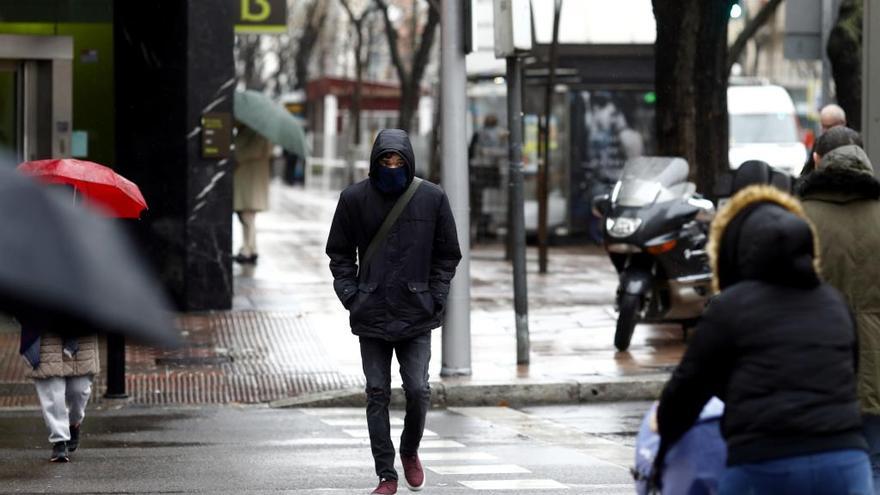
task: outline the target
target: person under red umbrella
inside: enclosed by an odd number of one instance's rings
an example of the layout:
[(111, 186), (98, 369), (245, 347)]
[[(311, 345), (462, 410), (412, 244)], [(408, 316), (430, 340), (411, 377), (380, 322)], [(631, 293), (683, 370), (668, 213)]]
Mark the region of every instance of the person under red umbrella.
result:
[[(87, 403), (91, 395), (94, 378), (100, 370), (98, 338), (96, 334), (76, 335), (60, 335), (55, 327), (51, 329), (29, 318), (19, 316), (22, 328), (20, 352), (31, 367), (27, 375), (33, 379), (52, 446), (51, 462), (69, 462), (71, 453), (79, 448), (81, 427)], [(51, 159), (23, 163), (17, 168), (21, 173), (34, 177), (45, 184), (71, 186), (74, 203), (79, 198), (106, 216), (122, 218), (139, 218), (147, 203), (136, 185), (107, 167), (91, 162), (72, 159)]]

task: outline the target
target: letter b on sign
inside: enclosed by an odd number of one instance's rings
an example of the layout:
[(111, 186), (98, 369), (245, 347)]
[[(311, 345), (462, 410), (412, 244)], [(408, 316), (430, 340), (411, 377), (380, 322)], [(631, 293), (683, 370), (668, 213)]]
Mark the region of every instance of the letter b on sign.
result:
[(267, 0), (241, 0), (241, 17), (243, 21), (250, 22), (262, 22), (267, 20), (271, 14), (271, 6)]

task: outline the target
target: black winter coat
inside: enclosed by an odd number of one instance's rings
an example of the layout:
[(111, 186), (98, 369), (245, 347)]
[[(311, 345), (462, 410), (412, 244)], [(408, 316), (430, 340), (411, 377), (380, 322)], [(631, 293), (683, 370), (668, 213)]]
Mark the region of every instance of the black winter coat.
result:
[(721, 430), (728, 443), (728, 465), (734, 465), (841, 449), (867, 449), (861, 433), (861, 420), (856, 391), (857, 340), (853, 318), (841, 294), (830, 286), (819, 282), (813, 264), (814, 244), (809, 226), (798, 203), (788, 196), (766, 187), (745, 189), (745, 195), (736, 195), (714, 221), (710, 246), (716, 279), (722, 290), (705, 310), (686, 352), (662, 394), (657, 420), (661, 436), (661, 452), (665, 452), (696, 420), (703, 406), (713, 394), (726, 403)]
[(345, 189), (341, 194), (326, 246), (336, 293), (343, 305), (350, 313), (350, 323), (353, 334), (392, 341), (405, 340), (439, 327), (442, 323), (450, 283), (461, 257), (455, 224), (447, 197), (440, 187), (427, 181), (422, 183), (381, 246), (373, 255), (366, 266), (359, 266), (359, 260), (365, 253), (371, 241), (399, 197), (382, 194), (372, 183), (382, 153), (395, 151), (405, 159), (408, 177), (407, 185), (414, 179), (415, 161), (411, 144), (405, 131), (387, 128), (379, 133), (372, 149), (370, 163), (370, 177)]

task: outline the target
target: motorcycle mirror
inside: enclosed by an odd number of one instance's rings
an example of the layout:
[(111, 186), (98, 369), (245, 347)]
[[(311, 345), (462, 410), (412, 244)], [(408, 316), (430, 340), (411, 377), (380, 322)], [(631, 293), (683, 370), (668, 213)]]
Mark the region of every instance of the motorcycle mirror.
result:
[(601, 195), (595, 196), (592, 201), (592, 210), (594, 215), (598, 217), (605, 217), (610, 212), (611, 206), (610, 195), (606, 193)]

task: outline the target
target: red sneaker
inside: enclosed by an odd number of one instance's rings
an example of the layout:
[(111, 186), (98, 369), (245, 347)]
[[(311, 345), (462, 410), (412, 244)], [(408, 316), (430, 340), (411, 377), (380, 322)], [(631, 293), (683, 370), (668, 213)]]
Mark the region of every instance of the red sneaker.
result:
[(405, 480), (408, 487), (411, 491), (419, 491), (425, 486), (425, 477), (423, 469), (419, 459), (418, 454), (408, 455), (400, 454)]
[(397, 487), (398, 483), (397, 480), (392, 480), (380, 479), (380, 482), (376, 489), (370, 495), (393, 495), (397, 493)]

